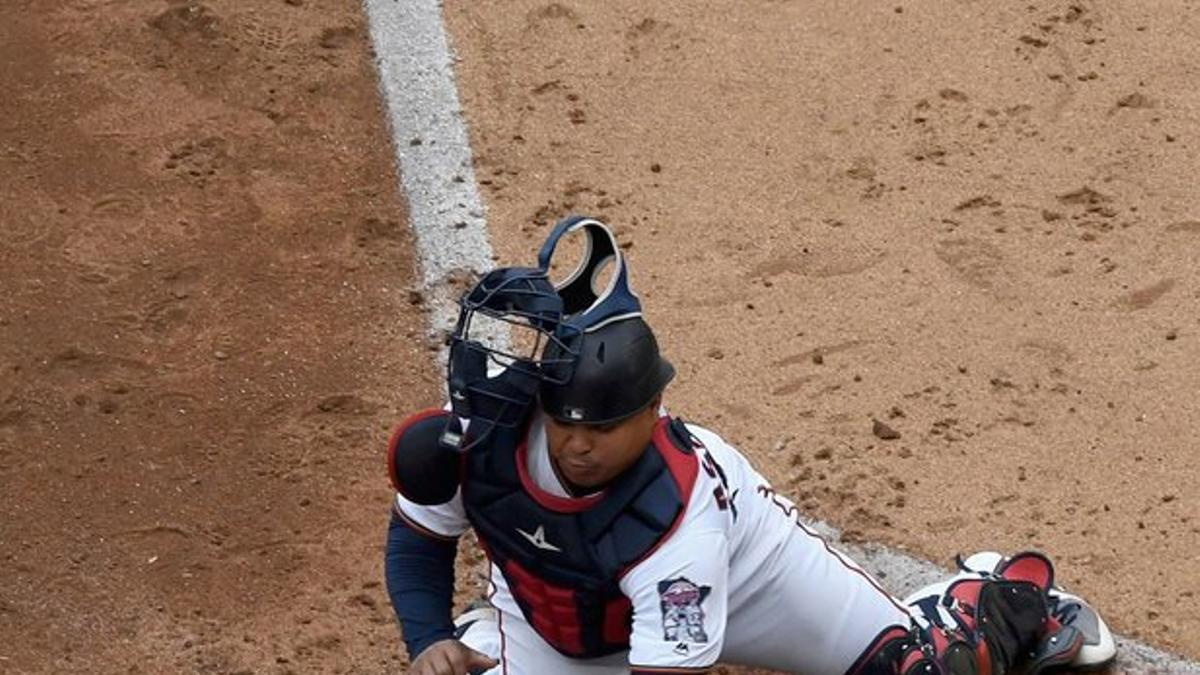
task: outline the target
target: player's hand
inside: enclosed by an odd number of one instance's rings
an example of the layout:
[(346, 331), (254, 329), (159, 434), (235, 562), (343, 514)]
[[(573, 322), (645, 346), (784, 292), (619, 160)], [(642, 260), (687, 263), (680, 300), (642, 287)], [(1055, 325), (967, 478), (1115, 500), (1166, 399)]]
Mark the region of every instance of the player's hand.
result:
[(423, 651), (412, 665), (409, 675), (471, 675), (499, 665), (497, 661), (473, 649), (456, 639), (447, 639), (436, 642)]

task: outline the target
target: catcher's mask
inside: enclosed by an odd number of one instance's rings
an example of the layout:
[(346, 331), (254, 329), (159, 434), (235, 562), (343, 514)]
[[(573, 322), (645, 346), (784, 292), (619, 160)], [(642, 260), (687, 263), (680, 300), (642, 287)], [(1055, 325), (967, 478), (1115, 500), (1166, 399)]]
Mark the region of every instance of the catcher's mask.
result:
[[(465, 451), (497, 427), (510, 428), (521, 424), (529, 412), (540, 381), (547, 377), (567, 377), (577, 352), (562, 340), (571, 341), (578, 330), (562, 325), (563, 302), (550, 282), (545, 269), (510, 267), (492, 270), (461, 298), (459, 316), (451, 341), (448, 363), (448, 387), (454, 415), (471, 420), (466, 439), (448, 434), (442, 442)], [(543, 355), (549, 342), (558, 345), (547, 355)]]
[[(539, 253), (539, 267), (548, 270), (558, 243), (570, 232), (581, 231), (586, 235), (584, 255), (573, 272), (554, 286), (562, 300), (564, 317), (555, 340), (544, 346), (539, 394), (542, 410), (556, 419), (570, 423), (604, 425), (618, 422), (644, 409), (665, 387), (675, 375), (674, 367), (661, 356), (653, 333), (642, 317), (640, 302), (630, 286), (628, 269), (615, 237), (603, 223), (594, 219), (576, 216), (559, 221)], [(611, 277), (603, 289), (596, 287), (608, 264), (613, 266)]]

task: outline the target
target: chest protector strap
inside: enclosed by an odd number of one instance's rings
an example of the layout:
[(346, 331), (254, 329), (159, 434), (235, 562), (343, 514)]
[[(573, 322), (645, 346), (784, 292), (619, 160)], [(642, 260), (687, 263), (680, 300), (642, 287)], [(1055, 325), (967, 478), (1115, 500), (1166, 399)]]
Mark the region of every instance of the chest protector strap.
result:
[(655, 428), (651, 444), (636, 463), (600, 494), (574, 500), (550, 495), (533, 484), (526, 467), (524, 434), (492, 434), (493, 438), (468, 452), (463, 498), (467, 514), (491, 561), (501, 570), (527, 621), (544, 640), (565, 656), (590, 659), (628, 649), (632, 618), (631, 603), (619, 590), (621, 575), (656, 549), (681, 521), (697, 475), (698, 464), (694, 451), (694, 440), (681, 421), (662, 417)]

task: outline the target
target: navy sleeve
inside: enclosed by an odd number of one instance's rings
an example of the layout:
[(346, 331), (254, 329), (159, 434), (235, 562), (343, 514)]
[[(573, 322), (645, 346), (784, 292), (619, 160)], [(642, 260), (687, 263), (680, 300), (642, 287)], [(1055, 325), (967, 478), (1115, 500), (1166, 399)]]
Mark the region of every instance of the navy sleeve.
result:
[(391, 601), (400, 623), (410, 659), (415, 659), (425, 649), (435, 642), (454, 636), (452, 609), (454, 585), (454, 565), (457, 549), (456, 541), (438, 540), (417, 531), (393, 512), (389, 524), (385, 557), (385, 579)]

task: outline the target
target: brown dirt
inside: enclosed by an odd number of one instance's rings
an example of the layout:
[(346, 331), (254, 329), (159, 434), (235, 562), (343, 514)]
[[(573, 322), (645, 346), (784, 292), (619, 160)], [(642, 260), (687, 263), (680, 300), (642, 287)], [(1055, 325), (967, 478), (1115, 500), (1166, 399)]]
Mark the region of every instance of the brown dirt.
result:
[[(1200, 19), (1184, 0), (1143, 3), (836, 2), (610, 3), (446, 2), (481, 181), (501, 261), (530, 261), (548, 223), (573, 210), (612, 221), (632, 258), (635, 282), (681, 376), (671, 390), (672, 407), (738, 442), (812, 513), (858, 538), (884, 542), (937, 561), (974, 548), (1044, 547), (1062, 562), (1062, 578), (1099, 604), (1118, 631), (1200, 659), (1198, 471), (1191, 451), (1200, 416), (1192, 401), (1200, 374), (1200, 204), (1194, 189), (1200, 109), (1194, 70)], [(389, 428), (404, 412), (437, 402), (440, 389), (414, 284), (414, 263), (360, 4), (330, 0), (6, 1), (0, 18), (0, 430), (0, 672), (377, 672), (403, 669), (402, 650), (381, 583), (380, 552), (389, 494), (380, 459)]]
[(850, 538), (879, 541), (946, 564), (960, 550), (1043, 548), (1059, 560), (1061, 578), (1097, 603), (1120, 632), (1199, 659), (1200, 475), (1193, 452), (1200, 421), (1194, 383), (1200, 380), (1200, 204), (1193, 178), (1200, 161), (1200, 93), (1195, 74), (1200, 17), (1189, 3), (1024, 2), (1018, 5), (950, 0), (915, 3), (761, 0), (754, 2), (467, 2), (446, 2), (464, 101), (496, 246), (503, 262), (529, 262), (549, 223), (568, 211), (600, 216), (616, 226), (631, 258), (634, 283), (681, 374), (667, 396), (674, 410), (722, 432), (745, 449), (813, 515), (843, 528)]
[(402, 652), (379, 570), (389, 494), (380, 454), (390, 427), (402, 412), (437, 400), (436, 373), (423, 342), (423, 308), (408, 301), (414, 266), (363, 19), (357, 3), (310, 0), (299, 2), (30, 2), (6, 2), (0, 13), (0, 218), (5, 233), (0, 258), (0, 481), (0, 672), (379, 672), (398, 669)]

